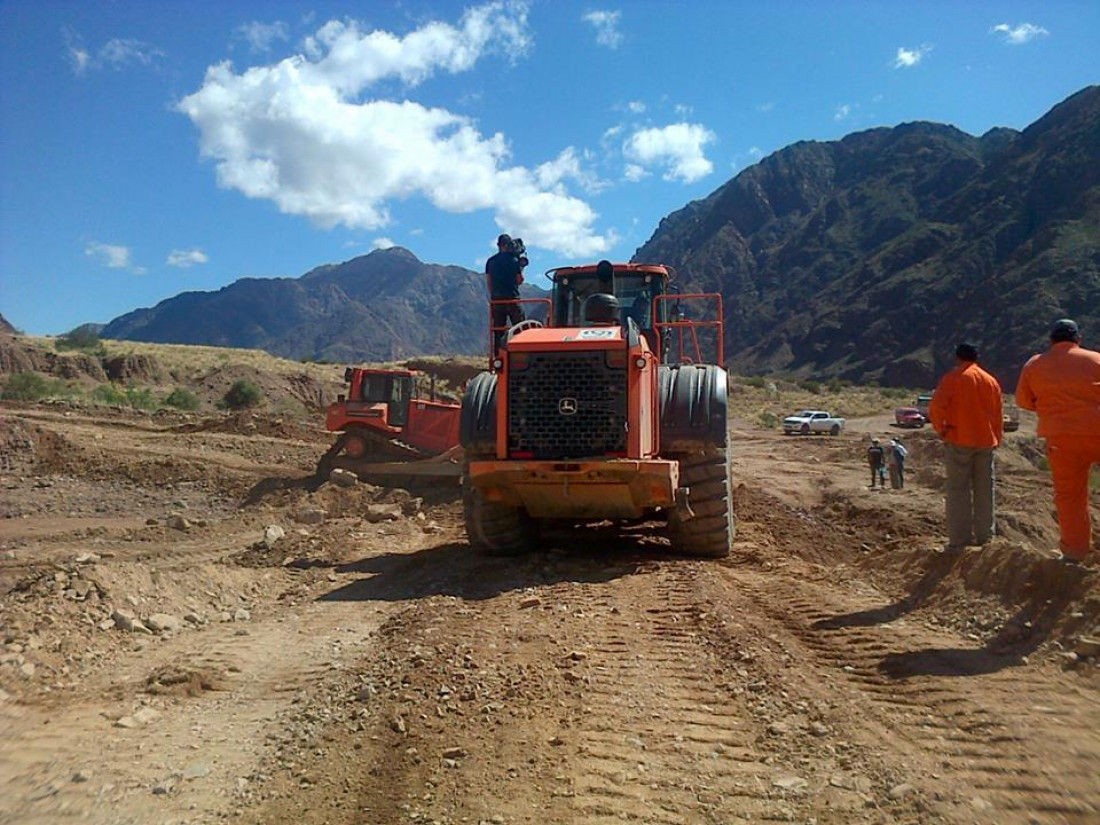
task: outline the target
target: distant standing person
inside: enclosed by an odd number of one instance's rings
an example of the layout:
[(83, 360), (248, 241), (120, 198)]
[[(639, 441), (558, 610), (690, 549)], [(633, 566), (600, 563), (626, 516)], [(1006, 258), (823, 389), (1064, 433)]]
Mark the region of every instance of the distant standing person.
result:
[(500, 328), (516, 324), (526, 318), (521, 305), (517, 303), (498, 304), (497, 301), (515, 301), (519, 299), (519, 287), (523, 280), (521, 260), (516, 254), (512, 238), (506, 234), (501, 234), (497, 240), (498, 252), (487, 260), (485, 268), (487, 284), (490, 295), (492, 326), (497, 330), (494, 334), (494, 351), (499, 348), (503, 332)]
[(956, 553), (969, 543), (985, 544), (993, 537), (995, 529), (995, 492), (994, 451), (1003, 440), (1003, 399), (1001, 387), (996, 379), (977, 364), (978, 348), (971, 343), (960, 343), (955, 350), (956, 366), (941, 379), (932, 397), (929, 408), (929, 420), (944, 442), (946, 470), (946, 514), (948, 541), (945, 552)]
[(885, 452), (878, 439), (872, 439), (871, 445), (867, 451), (867, 459), (871, 474), (871, 489), (875, 488), (877, 480), (881, 488), (885, 488)]
[(905, 460), (908, 455), (908, 451), (896, 437), (886, 449), (887, 453), (887, 461), (891, 479), (891, 486), (895, 489), (904, 489), (904, 468)]
[(1061, 536), (1060, 547), (1063, 562), (1079, 565), (1091, 550), (1092, 534), (1089, 513), (1089, 478), (1091, 467), (1100, 462), (1100, 352), (1083, 349), (1078, 325), (1072, 319), (1062, 319), (1054, 323), (1050, 333), (1051, 346), (1046, 352), (1033, 356), (1023, 368), (1016, 391), (1017, 406), (1038, 413), (1038, 435), (1045, 439)]

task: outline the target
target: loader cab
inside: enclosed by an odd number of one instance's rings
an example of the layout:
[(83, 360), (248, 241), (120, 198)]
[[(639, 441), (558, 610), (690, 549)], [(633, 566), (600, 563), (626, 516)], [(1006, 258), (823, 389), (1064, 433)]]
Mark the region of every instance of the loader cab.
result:
[(417, 374), (411, 371), (389, 370), (384, 371), (354, 370), (348, 369), (353, 373), (344, 377), (351, 383), (349, 399), (373, 405), (386, 405), (386, 421), (392, 427), (404, 427), (408, 422), (410, 401), (417, 396)]
[(661, 318), (654, 318), (655, 299), (669, 292), (670, 273), (666, 266), (627, 264), (611, 264), (603, 260), (600, 264), (555, 269), (547, 273), (553, 283), (552, 296), (554, 327), (584, 327), (606, 322), (600, 313), (593, 313), (591, 298), (596, 295), (612, 295), (618, 303), (618, 323), (625, 327), (630, 319), (649, 341), (652, 351), (657, 349), (656, 323), (671, 311), (667, 302), (656, 303)]

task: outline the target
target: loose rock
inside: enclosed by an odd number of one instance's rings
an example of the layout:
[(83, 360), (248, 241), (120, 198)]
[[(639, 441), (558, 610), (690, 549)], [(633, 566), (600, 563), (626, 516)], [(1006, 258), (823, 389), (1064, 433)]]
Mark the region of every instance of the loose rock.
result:
[(166, 520), (166, 525), (170, 528), (186, 532), (191, 529), (191, 522), (185, 517), (177, 513), (171, 513)]
[(262, 541), (265, 546), (269, 548), (285, 536), (285, 529), (278, 525), (269, 525), (264, 528)]
[(332, 471), (329, 476), (329, 481), (335, 485), (340, 487), (347, 488), (353, 487), (359, 482), (358, 478), (354, 473), (338, 468)]
[(147, 617), (146, 624), (148, 628), (157, 633), (172, 633), (179, 632), (183, 627), (183, 620), (170, 614), (160, 613), (154, 613)]

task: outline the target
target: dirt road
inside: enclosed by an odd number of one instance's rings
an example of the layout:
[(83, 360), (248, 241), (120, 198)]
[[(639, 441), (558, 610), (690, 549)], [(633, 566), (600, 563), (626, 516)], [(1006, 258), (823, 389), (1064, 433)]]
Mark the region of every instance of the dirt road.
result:
[(585, 528), (551, 533), (529, 556), (505, 560), (473, 556), (466, 547), (455, 489), (413, 491), (327, 485), (311, 493), (299, 485), (328, 440), (305, 424), (264, 417), (189, 421), (41, 407), (0, 410), (0, 623), (0, 822), (187, 823), (732, 823), (758, 821), (837, 823), (1094, 823), (1100, 821), (1100, 699), (1095, 638), (1100, 620), (1100, 571), (1069, 572), (1042, 554), (1057, 542), (1048, 485), (1032, 435), (1018, 433), (998, 458), (1001, 537), (958, 558), (941, 557), (942, 476), (938, 445), (928, 432), (909, 435), (911, 473), (905, 491), (869, 491), (862, 458), (867, 433), (890, 433), (885, 421), (867, 419), (839, 438), (790, 438), (740, 427), (733, 432), (738, 534), (729, 560), (703, 562), (671, 556), (659, 526)]

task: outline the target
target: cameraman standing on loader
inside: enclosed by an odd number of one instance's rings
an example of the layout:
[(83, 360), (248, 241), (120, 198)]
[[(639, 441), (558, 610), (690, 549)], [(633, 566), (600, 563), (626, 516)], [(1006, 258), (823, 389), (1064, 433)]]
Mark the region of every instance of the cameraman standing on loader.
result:
[(519, 287), (523, 282), (522, 268), (527, 259), (517, 256), (513, 239), (508, 234), (501, 234), (497, 239), (498, 252), (487, 260), (485, 269), (491, 304), (491, 322), (494, 329), (494, 352), (499, 349), (503, 332), (500, 328), (516, 324), (526, 319), (521, 304), (515, 303), (498, 305), (497, 301), (515, 301), (519, 299)]

